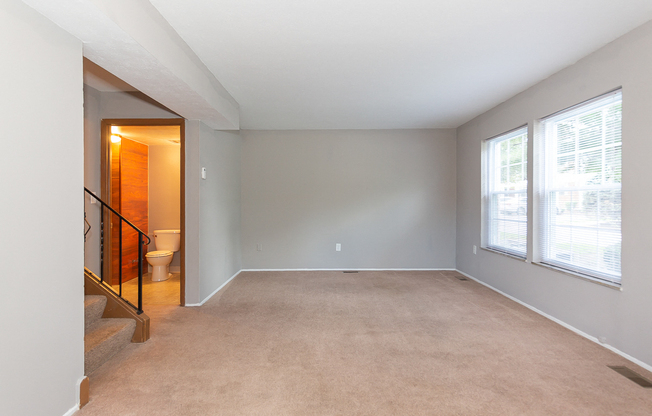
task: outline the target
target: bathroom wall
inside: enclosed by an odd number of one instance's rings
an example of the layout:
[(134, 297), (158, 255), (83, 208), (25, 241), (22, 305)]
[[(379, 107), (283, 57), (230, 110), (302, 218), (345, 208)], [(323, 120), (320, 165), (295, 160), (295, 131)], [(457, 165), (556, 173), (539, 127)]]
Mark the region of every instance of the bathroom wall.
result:
[(2, 151), (0, 155), (0, 194), (3, 202), (0, 206), (0, 263), (2, 267), (2, 299), (0, 303), (0, 415), (22, 416), (43, 415), (71, 415), (79, 404), (79, 383), (84, 375), (83, 248), (83, 212), (82, 208), (83, 160), (82, 43), (19, 0), (2, 0), (0, 4), (0, 33), (2, 56), (0, 60), (0, 112), (2, 116)]
[[(180, 145), (149, 145), (149, 234), (153, 239), (154, 230), (163, 229), (180, 229)], [(178, 272), (180, 268), (180, 253), (176, 252), (170, 267), (171, 272)], [(155, 245), (149, 245), (148, 251), (155, 251)]]

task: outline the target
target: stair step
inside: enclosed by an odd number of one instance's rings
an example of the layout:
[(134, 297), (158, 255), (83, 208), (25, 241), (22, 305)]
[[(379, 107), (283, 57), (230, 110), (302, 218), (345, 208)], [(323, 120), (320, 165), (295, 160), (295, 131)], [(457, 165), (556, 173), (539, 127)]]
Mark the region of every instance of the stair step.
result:
[(86, 330), (84, 339), (85, 345), (85, 374), (88, 375), (107, 361), (130, 342), (133, 336), (135, 330), (136, 324), (135, 320), (123, 318), (104, 318), (96, 321)]
[(94, 323), (101, 318), (104, 312), (107, 303), (107, 299), (105, 296), (97, 295), (86, 295), (84, 301), (85, 323), (85, 331)]

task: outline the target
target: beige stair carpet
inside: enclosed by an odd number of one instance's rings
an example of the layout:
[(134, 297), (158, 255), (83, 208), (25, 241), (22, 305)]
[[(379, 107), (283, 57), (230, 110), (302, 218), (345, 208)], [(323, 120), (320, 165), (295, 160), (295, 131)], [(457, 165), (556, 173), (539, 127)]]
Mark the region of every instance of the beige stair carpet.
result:
[(361, 272), (353, 275), (336, 272), (243, 272), (204, 306), (198, 308), (150, 307), (147, 312), (152, 320), (152, 338), (144, 344), (131, 344), (115, 356), (111, 366), (103, 366), (91, 375), (91, 400), (79, 416), (118, 415), (198, 416), (215, 415), (571, 415), (652, 415), (652, 389), (644, 389), (606, 366), (623, 364), (651, 379), (651, 374), (600, 346), (585, 339), (471, 280), (459, 281), (452, 272)]
[(107, 303), (106, 297), (97, 295), (86, 295), (84, 303), (85, 323), (85, 333), (84, 340), (85, 352), (84, 356), (85, 362), (85, 374), (88, 375), (107, 361), (118, 352), (131, 342), (135, 330), (136, 324), (135, 320), (131, 319), (113, 318), (101, 318)]
[(85, 331), (94, 323), (101, 318), (104, 312), (107, 303), (107, 299), (105, 296), (95, 295), (86, 295), (84, 304), (85, 320)]
[(88, 375), (107, 361), (131, 342), (135, 330), (136, 324), (135, 320), (122, 318), (106, 318), (99, 320), (92, 324), (86, 332), (84, 339), (85, 345), (85, 374)]

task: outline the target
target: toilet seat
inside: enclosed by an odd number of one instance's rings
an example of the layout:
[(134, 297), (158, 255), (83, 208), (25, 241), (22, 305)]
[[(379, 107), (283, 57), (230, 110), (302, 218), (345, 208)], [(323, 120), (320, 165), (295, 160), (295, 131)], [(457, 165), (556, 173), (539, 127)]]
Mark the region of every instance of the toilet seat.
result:
[(172, 251), (162, 250), (160, 251), (151, 251), (146, 254), (146, 257), (154, 258), (161, 257), (172, 256), (173, 254), (173, 252)]

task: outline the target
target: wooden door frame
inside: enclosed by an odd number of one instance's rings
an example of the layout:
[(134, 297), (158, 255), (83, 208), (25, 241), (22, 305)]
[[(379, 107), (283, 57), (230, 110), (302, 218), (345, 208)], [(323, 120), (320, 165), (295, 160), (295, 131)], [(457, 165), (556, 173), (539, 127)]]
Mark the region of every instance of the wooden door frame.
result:
[[(180, 305), (185, 306), (186, 267), (185, 266), (185, 147), (185, 119), (181, 118), (154, 118), (150, 119), (101, 119), (101, 198), (111, 204), (110, 183), (111, 174), (110, 169), (110, 129), (111, 125), (136, 126), (180, 126), (180, 227), (181, 233), (180, 260)], [(105, 256), (103, 273), (110, 278), (112, 269), (111, 262), (111, 250), (105, 249)], [(108, 226), (106, 231), (104, 241), (111, 241), (111, 230)], [(109, 224), (106, 220), (105, 216), (105, 224)]]

